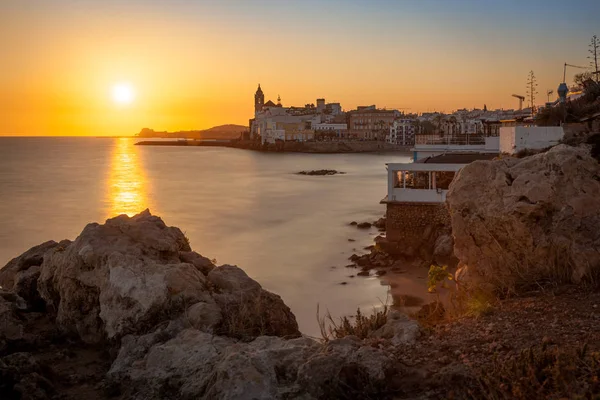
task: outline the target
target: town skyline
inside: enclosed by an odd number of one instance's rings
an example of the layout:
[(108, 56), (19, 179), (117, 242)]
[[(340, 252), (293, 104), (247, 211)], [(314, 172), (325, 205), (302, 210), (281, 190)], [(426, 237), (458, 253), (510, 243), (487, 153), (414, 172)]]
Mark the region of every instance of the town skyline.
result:
[[(512, 93), (524, 95), (528, 71), (536, 71), (540, 104), (546, 100), (545, 90), (555, 90), (562, 80), (563, 62), (587, 67), (587, 44), (597, 28), (594, 16), (600, 14), (600, 4), (589, 0), (579, 0), (567, 5), (557, 1), (518, 3), (425, 1), (420, 3), (380, 1), (370, 2), (291, 2), (275, 7), (273, 2), (174, 2), (168, 7), (157, 1), (106, 2), (100, 7), (89, 1), (21, 2), (8, 0), (0, 5), (0, 14), (8, 17), (0, 28), (0, 51), (7, 56), (0, 82), (0, 135), (133, 135), (144, 127), (171, 131), (209, 128), (225, 124), (247, 125), (253, 114), (252, 96), (260, 82), (268, 99), (275, 101), (279, 95), (284, 105), (302, 106), (318, 97), (342, 104), (345, 111), (372, 104), (380, 108), (399, 109), (408, 113), (449, 112), (462, 108), (515, 109), (518, 104)], [(118, 102), (110, 95), (116, 88), (125, 89), (130, 84), (131, 92), (121, 90)], [(567, 70), (568, 84), (579, 70)]]

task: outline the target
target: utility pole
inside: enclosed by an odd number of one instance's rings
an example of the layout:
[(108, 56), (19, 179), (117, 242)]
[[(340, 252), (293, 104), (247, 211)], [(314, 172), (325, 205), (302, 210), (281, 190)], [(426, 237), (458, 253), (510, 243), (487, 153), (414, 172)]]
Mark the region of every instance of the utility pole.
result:
[(535, 97), (538, 93), (536, 89), (538, 85), (533, 71), (531, 70), (528, 77), (527, 86), (527, 95), (529, 96), (531, 111), (532, 115), (535, 114)]
[(587, 57), (590, 59), (590, 64), (593, 69), (592, 75), (595, 75), (595, 79), (597, 83), (600, 82), (600, 72), (598, 68), (598, 55), (600, 47), (600, 41), (595, 34), (591, 39), (588, 52), (591, 54)]

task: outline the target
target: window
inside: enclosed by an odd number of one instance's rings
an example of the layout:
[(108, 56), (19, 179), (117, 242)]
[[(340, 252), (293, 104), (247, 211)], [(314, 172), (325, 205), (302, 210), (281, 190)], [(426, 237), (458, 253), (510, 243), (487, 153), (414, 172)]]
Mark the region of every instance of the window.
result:
[(447, 190), (449, 189), (449, 186), (453, 179), (455, 175), (455, 171), (436, 171), (434, 172), (435, 178), (435, 186), (440, 189)]
[(404, 171), (404, 176), (405, 182), (404, 187), (408, 189), (429, 189), (429, 171)]

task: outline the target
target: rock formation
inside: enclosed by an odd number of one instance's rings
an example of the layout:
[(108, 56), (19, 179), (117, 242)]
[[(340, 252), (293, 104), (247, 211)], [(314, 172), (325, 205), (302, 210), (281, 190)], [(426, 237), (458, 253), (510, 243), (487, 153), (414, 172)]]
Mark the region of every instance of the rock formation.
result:
[(452, 183), (447, 198), (451, 216), (454, 239), (454, 251), (461, 263), (461, 269), (458, 273), (459, 280), (478, 279), (500, 290), (518, 289), (520, 285), (548, 280), (577, 282), (597, 274), (600, 270), (600, 164), (590, 156), (586, 149), (558, 145), (547, 152), (521, 159), (509, 158), (492, 161), (476, 161), (462, 169)]
[[(105, 224), (89, 224), (74, 241), (48, 242), (27, 251), (0, 270), (0, 354), (0, 398), (50, 398), (68, 387), (75, 399), (86, 395), (73, 388), (80, 383), (100, 397), (136, 399), (189, 398), (248, 399), (360, 397), (369, 389), (386, 387), (389, 376), (401, 374), (385, 348), (366, 346), (359, 338), (348, 337), (323, 344), (312, 339), (300, 337), (295, 317), (279, 296), (266, 291), (238, 267), (229, 265), (216, 266), (208, 259), (192, 251), (186, 237), (178, 228), (166, 226), (161, 219), (146, 211), (131, 218), (123, 215), (107, 220)], [(417, 322), (395, 317), (372, 336), (392, 346), (414, 342), (419, 331)], [(91, 359), (84, 364), (91, 372), (80, 372), (82, 354)]]

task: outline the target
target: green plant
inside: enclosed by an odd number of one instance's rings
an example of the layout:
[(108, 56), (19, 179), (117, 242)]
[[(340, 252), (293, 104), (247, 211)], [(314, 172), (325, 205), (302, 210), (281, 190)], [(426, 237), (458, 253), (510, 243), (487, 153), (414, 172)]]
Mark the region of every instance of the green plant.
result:
[(431, 293), (437, 292), (436, 291), (438, 284), (442, 285), (445, 289), (447, 286), (446, 282), (453, 279), (452, 275), (447, 270), (447, 266), (431, 265), (429, 269), (428, 276), (428, 291)]

